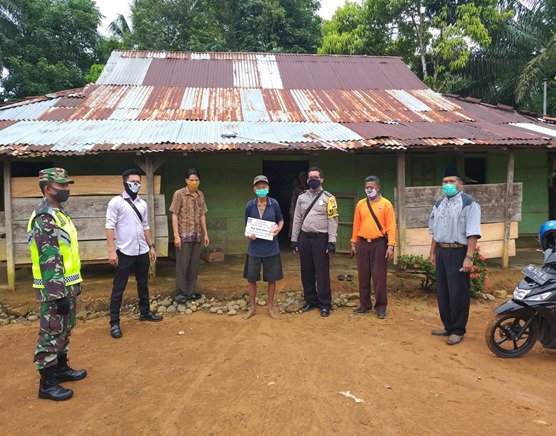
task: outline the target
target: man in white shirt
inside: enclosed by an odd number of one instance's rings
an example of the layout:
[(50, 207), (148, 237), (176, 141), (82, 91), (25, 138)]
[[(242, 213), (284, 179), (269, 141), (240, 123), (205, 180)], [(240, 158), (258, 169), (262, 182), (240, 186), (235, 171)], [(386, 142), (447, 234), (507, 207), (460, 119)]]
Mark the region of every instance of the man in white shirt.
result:
[(131, 169), (125, 171), (122, 175), (124, 187), (124, 193), (111, 199), (108, 205), (106, 215), (106, 234), (109, 252), (109, 263), (115, 267), (115, 271), (110, 306), (110, 316), (111, 336), (118, 339), (122, 336), (119, 317), (123, 294), (125, 290), (130, 272), (134, 270), (137, 283), (137, 288), (139, 299), (140, 321), (161, 321), (163, 317), (150, 312), (148, 284), (148, 277), (150, 261), (156, 261), (155, 245), (149, 229), (147, 204), (138, 194), (141, 184), (141, 176), (138, 170)]

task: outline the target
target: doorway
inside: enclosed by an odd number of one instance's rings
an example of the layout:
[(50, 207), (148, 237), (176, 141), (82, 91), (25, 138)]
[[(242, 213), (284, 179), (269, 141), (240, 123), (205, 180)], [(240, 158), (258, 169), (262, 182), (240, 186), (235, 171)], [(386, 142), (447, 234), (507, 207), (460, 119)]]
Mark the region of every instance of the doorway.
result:
[(288, 244), (290, 240), (289, 235), (289, 231), (291, 223), (290, 212), (290, 205), (294, 188), (294, 184), (297, 183), (298, 177), (300, 172), (306, 172), (309, 167), (309, 160), (294, 161), (263, 161), (263, 174), (269, 179), (270, 187), (270, 191), (269, 196), (277, 200), (280, 206), (284, 221), (284, 229), (279, 233), (278, 238), (280, 244)]

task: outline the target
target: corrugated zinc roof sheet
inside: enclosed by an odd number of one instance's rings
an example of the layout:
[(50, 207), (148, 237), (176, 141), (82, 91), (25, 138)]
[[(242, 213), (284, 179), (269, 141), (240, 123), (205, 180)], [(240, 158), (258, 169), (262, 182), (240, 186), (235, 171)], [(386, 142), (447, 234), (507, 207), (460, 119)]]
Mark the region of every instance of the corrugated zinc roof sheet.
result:
[(257, 53), (199, 53), (179, 54), (156, 52), (113, 52), (96, 84), (114, 85), (204, 87), (211, 88), (224, 87), (276, 89), (421, 89), (427, 88), (409, 69), (400, 58), (388, 57), (279, 54)]
[(464, 146), (481, 148), (489, 145), (536, 146), (556, 146), (555, 128), (509, 109), (480, 104), (477, 100), (443, 96), (425, 87), (399, 58), (386, 57), (237, 53), (113, 52), (97, 84), (14, 103), (0, 108), (0, 154), (30, 156), (43, 153), (73, 155), (111, 151), (147, 151), (182, 150), (209, 151), (343, 149), (378, 147), (392, 150), (414, 147)]
[(314, 134), (326, 141), (347, 141), (364, 139), (356, 133), (343, 125), (334, 123), (264, 123), (240, 122), (229, 123), (223, 122), (183, 121), (122, 121), (108, 120), (100, 121), (82, 120), (69, 122), (51, 121), (24, 121), (7, 127), (1, 131), (0, 145), (18, 144), (37, 145), (53, 145), (57, 147), (87, 146), (102, 143), (112, 144), (133, 143), (153, 144), (160, 143), (222, 143), (307, 142), (311, 140), (308, 135)]

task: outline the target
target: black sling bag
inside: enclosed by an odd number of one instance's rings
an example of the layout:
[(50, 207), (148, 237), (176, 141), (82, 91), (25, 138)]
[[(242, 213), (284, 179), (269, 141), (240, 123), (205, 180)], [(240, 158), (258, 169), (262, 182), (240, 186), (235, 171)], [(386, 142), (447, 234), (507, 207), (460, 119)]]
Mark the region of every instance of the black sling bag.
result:
[(320, 192), (309, 206), (304, 215), (303, 216), (300, 227), (300, 231), (305, 219), (309, 213), (320, 197), (324, 192), (324, 190), (321, 190)]
[(366, 202), (369, 210), (379, 230), (382, 235), (382, 238), (387, 239), (387, 235), (384, 234), (383, 229), (380, 223), (371, 206), (369, 198), (367, 196)]

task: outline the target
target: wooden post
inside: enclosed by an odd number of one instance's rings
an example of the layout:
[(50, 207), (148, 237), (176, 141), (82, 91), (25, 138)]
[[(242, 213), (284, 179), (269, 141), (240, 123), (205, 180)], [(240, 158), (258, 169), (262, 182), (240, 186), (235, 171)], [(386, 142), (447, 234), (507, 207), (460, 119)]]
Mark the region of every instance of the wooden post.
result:
[[(145, 170), (147, 182), (147, 198), (146, 200), (148, 208), (148, 218), (152, 241), (152, 243), (155, 243), (156, 237), (155, 219), (154, 196), (154, 171), (155, 173), (153, 158), (151, 153), (147, 153), (145, 157)], [(150, 273), (152, 277), (156, 277), (156, 264), (152, 262)]]
[(15, 262), (13, 238), (12, 198), (11, 179), (11, 161), (9, 158), (5, 158), (3, 164), (4, 192), (5, 227), (6, 229), (6, 246), (7, 280), (9, 289), (15, 290)]
[[(396, 212), (398, 216), (398, 238), (399, 242), (398, 246), (397, 255), (404, 254), (405, 254), (406, 238), (406, 217), (405, 204), (406, 206), (405, 197), (405, 180), (406, 168), (405, 151), (401, 150), (397, 152), (397, 191)], [(396, 264), (397, 262), (397, 256), (396, 257)]]
[(515, 153), (513, 149), (508, 149), (507, 170), (506, 195), (505, 202), (505, 213), (503, 249), (502, 258), (502, 268), (509, 268), (509, 248), (510, 244), (511, 214), (511, 205), (513, 190), (514, 175), (515, 157)]

